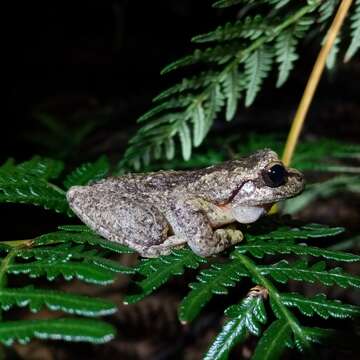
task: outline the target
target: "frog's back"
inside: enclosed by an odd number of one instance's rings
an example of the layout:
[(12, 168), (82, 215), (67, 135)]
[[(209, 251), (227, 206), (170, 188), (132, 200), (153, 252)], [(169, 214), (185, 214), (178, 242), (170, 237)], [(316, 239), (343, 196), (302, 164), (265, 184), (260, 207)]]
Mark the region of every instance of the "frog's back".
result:
[(212, 174), (216, 177), (219, 174), (227, 173), (231, 172), (234, 168), (238, 167), (240, 162), (236, 160), (230, 160), (230, 161), (200, 169), (192, 170), (182, 170), (178, 171), (170, 170), (164, 170), (156, 172), (144, 173), (134, 173), (128, 174), (118, 177), (111, 177), (105, 180), (107, 183), (112, 182), (118, 186), (129, 192), (150, 193), (167, 191), (171, 191), (177, 188), (192, 188), (194, 184), (198, 183), (204, 176)]
[(196, 180), (199, 176), (199, 171), (177, 171), (169, 170), (167, 171), (162, 171), (146, 173), (135, 173), (107, 179), (116, 183), (120, 184), (128, 191), (135, 191), (143, 193), (148, 193), (170, 191), (180, 187), (186, 187), (186, 185)]

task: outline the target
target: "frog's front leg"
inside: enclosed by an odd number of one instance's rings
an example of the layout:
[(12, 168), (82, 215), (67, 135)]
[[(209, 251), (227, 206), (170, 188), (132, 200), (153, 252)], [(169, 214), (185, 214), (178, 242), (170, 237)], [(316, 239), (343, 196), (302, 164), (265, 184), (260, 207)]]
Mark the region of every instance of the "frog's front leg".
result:
[(187, 199), (183, 200), (177, 200), (172, 204), (170, 213), (167, 214), (167, 219), (171, 225), (175, 235), (186, 240), (191, 249), (197, 254), (201, 256), (208, 256), (219, 253), (230, 246), (239, 242), (243, 239), (241, 231), (228, 228), (216, 229), (214, 230), (211, 222), (205, 210), (196, 199)]

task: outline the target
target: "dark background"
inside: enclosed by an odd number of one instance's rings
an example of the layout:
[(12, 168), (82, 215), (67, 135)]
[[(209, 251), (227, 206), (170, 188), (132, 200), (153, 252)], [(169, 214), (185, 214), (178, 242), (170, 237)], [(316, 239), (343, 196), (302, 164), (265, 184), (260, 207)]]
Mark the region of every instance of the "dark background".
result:
[[(188, 53), (194, 49), (190, 42), (192, 36), (212, 30), (217, 26), (236, 17), (236, 7), (224, 10), (212, 8), (210, 0), (184, 1), (169, 0), (155, 1), (96, 1), (91, 1), (18, 3), (14, 2), (5, 14), (7, 22), (5, 57), (8, 61), (8, 67), (4, 68), (6, 91), (6, 106), (2, 124), (1, 161), (12, 155), (19, 160), (27, 159), (34, 153), (65, 158), (76, 163), (106, 153), (118, 162), (129, 138), (136, 130), (136, 118), (151, 107), (151, 99), (161, 90), (181, 79), (181, 73), (160, 77), (160, 69), (170, 62)], [(358, 118), (359, 110), (359, 62), (355, 60), (345, 66), (341, 64), (330, 74), (326, 74), (316, 97), (306, 124), (306, 129), (320, 134), (347, 138), (356, 142), (359, 134)], [(251, 110), (241, 108), (238, 117), (228, 127), (240, 133), (252, 130), (268, 131), (280, 129), (286, 132), (301, 95), (318, 50), (318, 42), (309, 42), (302, 51), (303, 56), (289, 80), (281, 89), (274, 89), (275, 77), (267, 81)], [(67, 129), (61, 136), (53, 134), (52, 145), (44, 144), (48, 138), (48, 132), (39, 119), (40, 114), (48, 114)], [(80, 145), (72, 147), (64, 138), (70, 139), (78, 129), (90, 126)]]
[[(97, 120), (106, 124), (109, 133), (99, 140), (98, 144), (105, 138), (114, 136), (114, 132), (128, 131), (130, 126), (134, 126), (137, 117), (148, 108), (152, 97), (167, 85), (166, 81), (160, 82), (160, 69), (168, 63), (190, 50), (189, 37), (211, 28), (220, 12), (211, 9), (209, 1), (141, 1), (118, 1), (90, 1), (22, 3), (13, 4), (7, 19), (11, 25), (8, 30), (10, 50), (6, 52), (9, 59), (9, 67), (5, 74), (9, 81), (7, 92), (9, 114), (3, 124), (7, 127), (1, 154), (2, 160), (9, 156), (20, 158), (27, 158), (34, 152), (46, 152), (46, 149), (36, 145), (28, 135), (34, 132), (41, 131), (41, 127), (35, 113), (46, 112), (63, 120), (70, 128), (76, 120), (74, 114), (80, 116), (82, 122)], [(126, 135), (121, 144), (114, 145), (118, 159), (127, 139)], [(86, 157), (86, 148), (80, 157)], [(88, 137), (96, 136), (92, 131)]]

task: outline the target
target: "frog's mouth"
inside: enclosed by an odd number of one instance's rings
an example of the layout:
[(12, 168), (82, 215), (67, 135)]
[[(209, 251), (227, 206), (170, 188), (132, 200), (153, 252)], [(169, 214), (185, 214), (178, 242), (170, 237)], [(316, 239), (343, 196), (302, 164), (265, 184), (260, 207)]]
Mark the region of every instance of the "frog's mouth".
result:
[(232, 215), (239, 223), (246, 224), (252, 223), (256, 221), (262, 216), (266, 214), (271, 208), (273, 205), (273, 203), (269, 204), (264, 204), (257, 206), (242, 206), (230, 207), (230, 211)]

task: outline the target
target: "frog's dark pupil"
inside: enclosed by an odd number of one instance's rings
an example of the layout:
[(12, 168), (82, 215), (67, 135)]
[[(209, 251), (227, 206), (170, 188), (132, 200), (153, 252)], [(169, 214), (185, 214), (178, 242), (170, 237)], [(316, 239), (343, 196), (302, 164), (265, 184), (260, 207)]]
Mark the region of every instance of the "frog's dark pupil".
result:
[(267, 178), (269, 179), (265, 179), (267, 185), (273, 187), (277, 187), (283, 185), (285, 182), (287, 173), (285, 169), (282, 165), (278, 164), (276, 164), (267, 170)]

